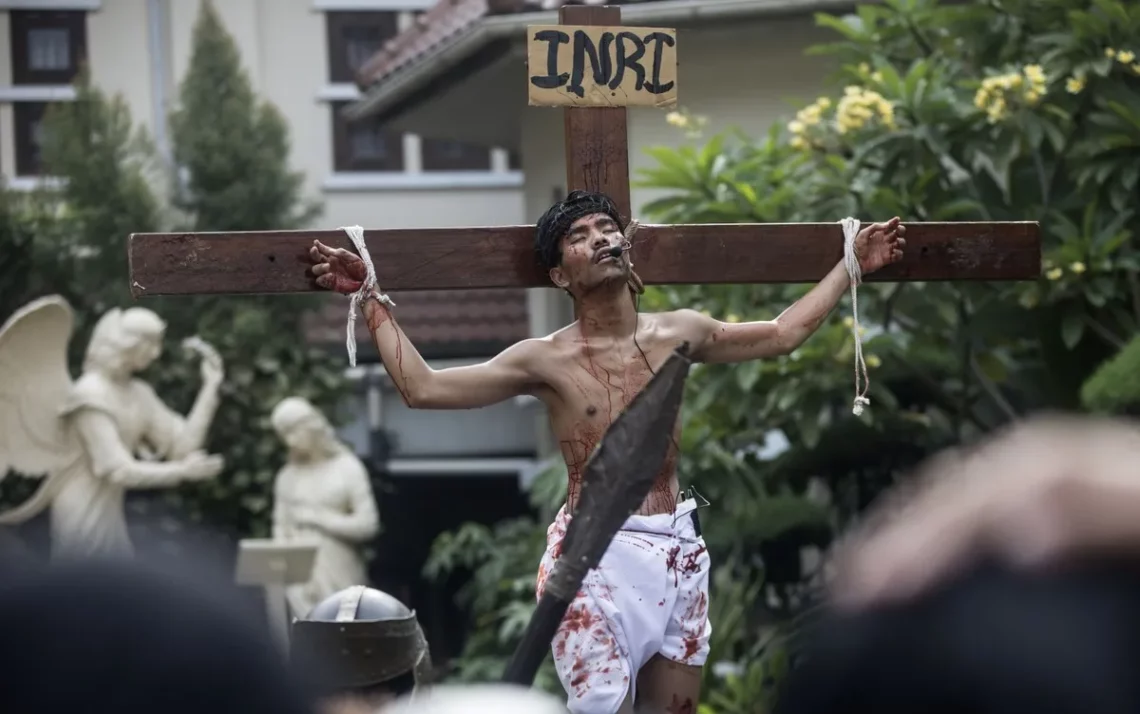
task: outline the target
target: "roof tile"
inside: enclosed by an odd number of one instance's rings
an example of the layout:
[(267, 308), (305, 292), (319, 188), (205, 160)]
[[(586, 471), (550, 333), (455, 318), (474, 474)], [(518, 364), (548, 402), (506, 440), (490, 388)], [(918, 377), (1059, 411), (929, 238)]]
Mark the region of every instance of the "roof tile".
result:
[(661, 0), (441, 0), (419, 17), (413, 25), (392, 39), (378, 52), (363, 65), (357, 74), (357, 84), (362, 90), (386, 79), (401, 69), (413, 64), (428, 52), (474, 26), (487, 16), (557, 9), (564, 5), (623, 5), (635, 3), (656, 2)]

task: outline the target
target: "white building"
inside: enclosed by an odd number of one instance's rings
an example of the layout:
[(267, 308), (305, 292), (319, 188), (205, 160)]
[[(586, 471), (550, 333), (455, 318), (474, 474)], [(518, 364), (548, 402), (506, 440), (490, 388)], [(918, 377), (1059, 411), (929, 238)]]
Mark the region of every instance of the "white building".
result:
[[(415, 227), (514, 224), (524, 223), (522, 177), (515, 157), (503, 148), (391, 130), (374, 122), (348, 123), (339, 110), (360, 95), (351, 79), (358, 66), (432, 4), (431, 0), (214, 0), (214, 7), (236, 43), (256, 91), (278, 107), (291, 127), (291, 166), (307, 176), (305, 192), (324, 200), (323, 226)], [(0, 0), (0, 174), (11, 188), (31, 188), (41, 178), (37, 146), (38, 124), (48, 103), (74, 99), (72, 80), (85, 59), (95, 85), (125, 98), (135, 122), (148, 130), (160, 150), (169, 153), (166, 118), (190, 59), (192, 33), (201, 0)], [(411, 412), (382, 379), (372, 379), (355, 406), (359, 418), (343, 432), (365, 456), (380, 439), (369, 423), (378, 421), (392, 446), (384, 489), (378, 495), (387, 533), (377, 545), (380, 566), (422, 610), (450, 611), (450, 592), (429, 589), (417, 580), (432, 536), (472, 519), (491, 521), (519, 514), (526, 506), (517, 484), (534, 468), (540, 422), (535, 405), (522, 402), (469, 412)], [(529, 333), (525, 291), (491, 291), (396, 295), (402, 324), (428, 359), (438, 364), (484, 359)], [(309, 336), (343, 352), (346, 306), (333, 299), (328, 316), (313, 323)], [(362, 362), (372, 354), (368, 335), (360, 337)]]

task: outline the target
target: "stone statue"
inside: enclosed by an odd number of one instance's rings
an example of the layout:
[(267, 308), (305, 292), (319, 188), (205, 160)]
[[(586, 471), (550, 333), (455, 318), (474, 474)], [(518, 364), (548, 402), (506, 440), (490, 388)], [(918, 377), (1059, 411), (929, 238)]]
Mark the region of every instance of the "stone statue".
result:
[(134, 377), (159, 357), (166, 324), (154, 313), (143, 308), (109, 309), (96, 324), (86, 351), (81, 377), (73, 382), (67, 366), (67, 349), (75, 318), (69, 303), (57, 295), (35, 300), (14, 313), (0, 330), (0, 479), (12, 469), (24, 476), (46, 477), (31, 498), (14, 509), (0, 513), (0, 525), (15, 525), (29, 520), (49, 506), (53, 557), (130, 556), (133, 552), (123, 507), (127, 489), (172, 487), (182, 482), (214, 478), (223, 468), (222, 457), (200, 452), (218, 404), (218, 390), (223, 378), (222, 360), (213, 348), (195, 337), (183, 344), (201, 356), (202, 387), (189, 414), (184, 417), (170, 410), (147, 383)]
[(366, 468), (349, 447), (340, 442), (328, 420), (307, 400), (295, 396), (280, 401), (271, 414), (272, 426), (288, 449), (287, 462), (277, 475), (274, 486), (273, 535), (274, 540), (301, 539), (319, 544), (310, 582), (289, 587), (287, 591), (290, 608), (295, 616), (303, 617), (317, 604), (333, 594), (354, 585), (368, 585), (365, 565), (357, 550), (357, 545), (377, 536), (380, 518)]

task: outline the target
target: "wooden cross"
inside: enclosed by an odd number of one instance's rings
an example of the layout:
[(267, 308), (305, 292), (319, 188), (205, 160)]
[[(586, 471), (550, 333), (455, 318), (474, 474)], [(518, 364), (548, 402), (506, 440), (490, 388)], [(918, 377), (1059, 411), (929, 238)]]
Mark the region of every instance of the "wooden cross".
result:
[[(804, 283), (820, 281), (843, 257), (843, 233), (837, 222), (792, 224), (746, 224), (642, 225), (633, 240), (632, 259), (644, 284)], [(228, 233), (138, 233), (129, 237), (130, 285), (134, 297), (163, 295), (296, 293), (318, 290), (308, 274), (308, 251), (315, 238), (333, 247), (353, 248), (341, 229)], [(552, 287), (548, 277), (538, 264), (533, 247), (534, 225), (463, 228), (365, 230), (365, 240), (376, 269), (379, 287), (385, 291)], [(1037, 222), (908, 223), (905, 259), (868, 275), (867, 281), (1020, 280), (1037, 278), (1040, 268), (1040, 236)], [(609, 85), (596, 83), (579, 102), (565, 87), (544, 90), (562, 96), (555, 101), (536, 100), (532, 81), (531, 103), (564, 105), (567, 189), (597, 190), (611, 196), (624, 216), (631, 216), (626, 105), (668, 105), (633, 87), (636, 72), (629, 71), (615, 92), (596, 91)], [(621, 26), (620, 7), (574, 6), (560, 9), (560, 26)], [(652, 67), (658, 44), (633, 37), (623, 44), (612, 36), (587, 48), (632, 56), (640, 42), (643, 77), (650, 82), (665, 75)], [(548, 74), (546, 42), (538, 63), (534, 54), (536, 28), (531, 28), (532, 56), (528, 76)], [(578, 32), (573, 40), (561, 44), (559, 51), (573, 51)], [(579, 83), (589, 85), (595, 78), (592, 69)], [(612, 74), (616, 66), (607, 63), (602, 68)]]

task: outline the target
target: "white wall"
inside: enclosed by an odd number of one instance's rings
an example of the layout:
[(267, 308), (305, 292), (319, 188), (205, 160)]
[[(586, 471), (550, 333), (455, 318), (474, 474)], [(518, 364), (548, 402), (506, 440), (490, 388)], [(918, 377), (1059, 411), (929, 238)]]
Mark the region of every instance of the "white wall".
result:
[[(323, 199), (326, 213), (318, 220), (323, 227), (357, 223), (369, 227), (409, 227), (515, 224), (525, 221), (520, 174), (508, 171), (500, 158), (494, 171), (462, 176), (443, 173), (417, 174), (417, 161), (409, 162), (410, 174), (380, 175), (334, 174), (332, 119), (327, 97), (352, 88), (329, 85), (325, 19), (315, 0), (215, 0), (214, 4), (227, 29), (239, 45), (244, 66), (260, 95), (274, 103), (286, 118), (292, 135), (291, 166), (305, 173), (307, 194)], [(155, 104), (154, 80), (163, 63), (150, 56), (149, 15), (153, 5), (147, 0), (103, 0), (100, 7), (88, 14), (87, 35), (90, 65), (96, 83), (110, 93), (123, 95), (135, 121), (154, 135), (157, 117), (166, 116)], [(201, 0), (160, 0), (167, 18), (161, 32), (165, 43), (166, 103), (177, 101), (177, 85), (189, 63), (193, 28)], [(10, 179), (15, 173), (12, 104), (0, 103), (0, 172)], [(11, 84), (8, 13), (0, 10), (0, 89)], [(407, 8), (423, 8), (421, 0), (407, 0)], [(406, 151), (417, 144), (414, 136), (404, 143)]]

